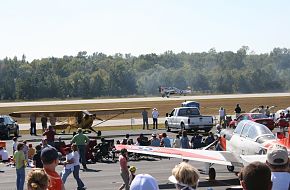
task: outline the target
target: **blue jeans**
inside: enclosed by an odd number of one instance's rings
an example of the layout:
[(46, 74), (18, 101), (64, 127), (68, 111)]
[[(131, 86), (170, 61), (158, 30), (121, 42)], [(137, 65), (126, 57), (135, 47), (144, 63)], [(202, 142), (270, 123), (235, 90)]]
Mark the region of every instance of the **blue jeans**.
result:
[(65, 172), (62, 172), (61, 177), (61, 178), (63, 182), (64, 185), (65, 183), (67, 178), (71, 173), (72, 172), (71, 169), (67, 169), (63, 170)]
[(78, 151), (80, 155), (80, 161), (82, 164), (85, 169), (86, 167), (86, 157), (85, 153), (86, 155), (85, 149), (86, 151), (86, 145), (78, 145), (77, 148), (78, 146)]
[(74, 168), (73, 175), (77, 183), (78, 187), (79, 188), (83, 188), (84, 186), (84, 184), (80, 178), (79, 175), (80, 166), (78, 165), (74, 166)]
[(23, 167), (19, 169), (16, 169), (17, 178), (16, 182), (17, 188), (17, 190), (22, 190), (24, 189), (25, 177), (25, 167)]

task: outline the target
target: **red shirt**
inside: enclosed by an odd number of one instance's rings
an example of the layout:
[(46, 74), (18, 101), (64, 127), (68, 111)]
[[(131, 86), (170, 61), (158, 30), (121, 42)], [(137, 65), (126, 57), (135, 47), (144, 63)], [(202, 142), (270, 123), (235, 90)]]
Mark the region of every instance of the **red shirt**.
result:
[(127, 162), (127, 158), (122, 155), (120, 155), (119, 158), (120, 165), (120, 169), (123, 171), (128, 171)]
[(47, 175), (48, 175), (49, 181), (48, 187), (47, 190), (62, 190), (62, 184), (63, 186), (61, 178), (57, 172), (56, 171), (52, 171), (45, 169), (44, 169)]
[(46, 135), (47, 139), (47, 141), (52, 142), (54, 142), (55, 137), (56, 133), (56, 132), (52, 130), (49, 130), (43, 133), (43, 137), (44, 136)]

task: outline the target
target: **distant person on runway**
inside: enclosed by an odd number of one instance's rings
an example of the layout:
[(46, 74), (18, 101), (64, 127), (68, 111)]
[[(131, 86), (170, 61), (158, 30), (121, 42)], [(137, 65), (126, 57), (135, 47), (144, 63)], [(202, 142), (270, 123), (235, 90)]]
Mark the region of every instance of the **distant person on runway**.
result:
[(237, 104), (235, 109), (236, 119), (241, 113), (241, 108), (239, 104)]
[(145, 123), (146, 125), (147, 131), (149, 129), (148, 118), (148, 113), (146, 109), (144, 109), (142, 113), (143, 121), (143, 131), (145, 128)]
[(31, 124), (30, 133), (31, 135), (35, 135), (36, 136), (37, 135), (36, 126), (36, 115), (35, 114), (31, 114), (30, 117), (30, 126)]
[(152, 114), (153, 122), (153, 129), (158, 129), (158, 121), (159, 113), (157, 109), (158, 108), (153, 108)]

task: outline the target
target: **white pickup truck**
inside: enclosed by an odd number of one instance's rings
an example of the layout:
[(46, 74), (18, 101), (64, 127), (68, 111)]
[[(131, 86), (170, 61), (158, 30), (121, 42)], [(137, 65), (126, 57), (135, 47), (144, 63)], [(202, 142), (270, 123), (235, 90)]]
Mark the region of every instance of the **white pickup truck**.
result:
[(192, 130), (196, 131), (200, 130), (204, 130), (206, 132), (210, 131), (212, 129), (213, 125), (213, 117), (211, 116), (204, 116), (200, 115), (200, 110), (196, 107), (181, 107), (179, 108), (174, 108), (170, 114), (166, 113), (165, 124), (167, 131), (170, 131), (172, 127), (173, 128), (178, 129), (191, 131)]

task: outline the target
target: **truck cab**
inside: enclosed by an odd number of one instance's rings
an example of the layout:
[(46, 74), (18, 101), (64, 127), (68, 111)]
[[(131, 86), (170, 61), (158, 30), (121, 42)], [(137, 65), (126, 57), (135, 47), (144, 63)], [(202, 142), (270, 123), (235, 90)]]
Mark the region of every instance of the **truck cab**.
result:
[(172, 128), (184, 130), (195, 130), (193, 131), (203, 130), (207, 132), (211, 130), (213, 126), (213, 117), (211, 116), (202, 116), (199, 111), (200, 110), (196, 107), (181, 107), (177, 108), (174, 108), (171, 112), (166, 114), (165, 125), (165, 126), (169, 132), (171, 129)]

